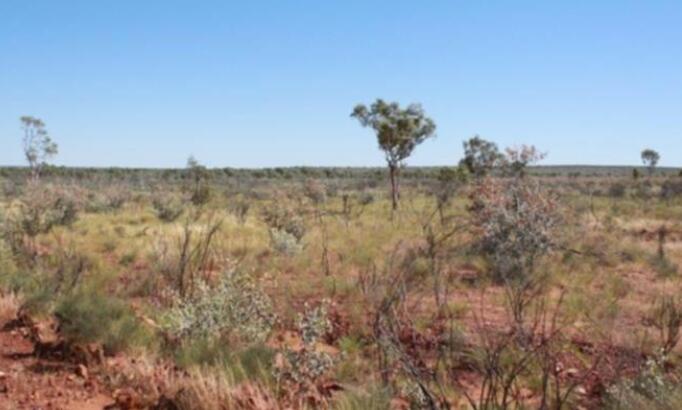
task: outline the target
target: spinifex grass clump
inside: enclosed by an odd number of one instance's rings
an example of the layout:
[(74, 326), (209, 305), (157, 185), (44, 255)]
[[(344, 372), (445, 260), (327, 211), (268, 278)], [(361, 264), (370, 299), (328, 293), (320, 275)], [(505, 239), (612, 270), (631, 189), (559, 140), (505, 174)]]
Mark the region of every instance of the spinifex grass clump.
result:
[(148, 347), (152, 337), (142, 325), (126, 301), (106, 294), (92, 286), (84, 286), (60, 297), (57, 301), (54, 312), (59, 320), (60, 333), (70, 342), (77, 343), (99, 342), (109, 351), (114, 352), (124, 350), (135, 345)]

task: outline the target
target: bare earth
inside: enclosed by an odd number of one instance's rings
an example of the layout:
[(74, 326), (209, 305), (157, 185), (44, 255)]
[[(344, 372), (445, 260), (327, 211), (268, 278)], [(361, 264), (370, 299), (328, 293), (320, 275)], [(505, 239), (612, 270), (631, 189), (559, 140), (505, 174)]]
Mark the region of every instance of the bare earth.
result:
[(26, 338), (26, 328), (14, 328), (4, 323), (0, 332), (0, 409), (45, 409), (88, 410), (101, 409), (113, 403), (112, 399), (106, 394), (94, 376), (90, 374), (84, 367), (48, 358), (39, 358), (35, 356), (32, 343)]

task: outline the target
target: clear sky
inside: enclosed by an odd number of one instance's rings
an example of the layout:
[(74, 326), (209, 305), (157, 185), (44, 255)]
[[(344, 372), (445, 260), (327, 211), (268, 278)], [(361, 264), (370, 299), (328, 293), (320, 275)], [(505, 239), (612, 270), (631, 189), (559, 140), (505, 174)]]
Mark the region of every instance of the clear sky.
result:
[(638, 164), (641, 149), (648, 146), (662, 152), (662, 165), (682, 166), (682, 1), (577, 0), (573, 1), (288, 1), (178, 1), (126, 0), (108, 1), (0, 0), (0, 164), (22, 164), (19, 116), (32, 115), (42, 118), (60, 147), (57, 165), (183, 167), (190, 153), (207, 166), (253, 167), (303, 165), (383, 165), (373, 134), (348, 116), (356, 102), (369, 103), (378, 97), (403, 103), (420, 102), (438, 125), (437, 139), (423, 143), (408, 162), (413, 165), (453, 165), (461, 156), (461, 141), (477, 133), (504, 146), (529, 143), (548, 153), (547, 164)]

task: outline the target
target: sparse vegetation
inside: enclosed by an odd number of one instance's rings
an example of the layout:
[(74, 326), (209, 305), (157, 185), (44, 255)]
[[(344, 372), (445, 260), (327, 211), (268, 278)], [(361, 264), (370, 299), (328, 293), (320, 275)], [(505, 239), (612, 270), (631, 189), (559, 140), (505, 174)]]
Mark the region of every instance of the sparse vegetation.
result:
[[(358, 106), (352, 115), (376, 131), (389, 166), (391, 196), (379, 195), (382, 171), (291, 169), (242, 171), (208, 169), (191, 158), (186, 169), (165, 171), (99, 170), (99, 178), (78, 178), (66, 168), (48, 172), (18, 169), (2, 174), (9, 184), (0, 206), (0, 319), (23, 326), (37, 354), (95, 367), (112, 393), (131, 388), (145, 406), (167, 408), (378, 408), (449, 409), (677, 408), (681, 398), (677, 369), (682, 311), (678, 297), (682, 206), (678, 178), (671, 175), (632, 179), (632, 168), (609, 175), (543, 171), (534, 164), (545, 156), (530, 145), (499, 151), (494, 143), (475, 137), (465, 143), (465, 156), (458, 166), (429, 169), (406, 169), (404, 162), (419, 143), (432, 136), (436, 126), (417, 105), (405, 108), (379, 100), (370, 107)], [(117, 360), (82, 360), (83, 356), (115, 356)]]

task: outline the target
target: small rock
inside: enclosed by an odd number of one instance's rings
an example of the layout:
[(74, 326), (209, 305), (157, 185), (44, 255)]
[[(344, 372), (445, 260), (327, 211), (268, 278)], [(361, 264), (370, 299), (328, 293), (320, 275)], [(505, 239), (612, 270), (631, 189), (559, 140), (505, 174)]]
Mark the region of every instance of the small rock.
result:
[(84, 365), (80, 364), (76, 367), (76, 375), (84, 379), (88, 379), (89, 377), (88, 369), (84, 366)]
[(567, 375), (572, 377), (577, 375), (579, 373), (578, 369), (574, 368), (570, 368), (566, 370), (566, 373)]

